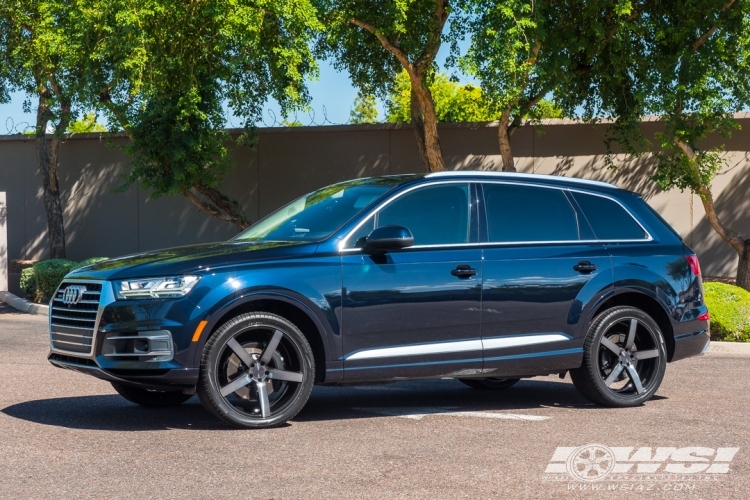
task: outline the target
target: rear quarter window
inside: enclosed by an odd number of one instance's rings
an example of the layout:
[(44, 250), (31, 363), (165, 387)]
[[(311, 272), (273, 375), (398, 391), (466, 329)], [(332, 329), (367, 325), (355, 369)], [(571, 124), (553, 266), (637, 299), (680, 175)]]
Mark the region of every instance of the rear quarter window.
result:
[(574, 192), (572, 194), (584, 213), (596, 237), (600, 240), (638, 240), (647, 238), (647, 234), (631, 215), (619, 203), (604, 197)]

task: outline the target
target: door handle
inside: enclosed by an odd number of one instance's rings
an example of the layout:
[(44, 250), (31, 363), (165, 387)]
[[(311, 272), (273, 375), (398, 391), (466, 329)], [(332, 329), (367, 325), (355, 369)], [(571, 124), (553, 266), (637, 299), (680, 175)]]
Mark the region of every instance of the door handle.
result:
[(574, 270), (584, 274), (590, 273), (593, 271), (597, 270), (597, 266), (588, 261), (584, 260), (573, 266)]
[(468, 265), (458, 265), (455, 269), (450, 272), (454, 276), (462, 278), (467, 278), (476, 275), (478, 271), (472, 268)]

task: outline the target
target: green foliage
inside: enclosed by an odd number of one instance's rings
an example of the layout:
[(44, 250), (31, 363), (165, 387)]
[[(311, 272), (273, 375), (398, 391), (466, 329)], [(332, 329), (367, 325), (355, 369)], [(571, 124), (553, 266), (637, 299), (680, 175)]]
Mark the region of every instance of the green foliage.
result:
[(437, 0), (399, 0), (384, 2), (364, 2), (360, 0), (314, 0), (319, 17), (326, 27), (320, 36), (317, 50), (319, 57), (332, 57), (334, 67), (340, 71), (347, 71), (356, 87), (366, 94), (373, 94), (385, 99), (394, 86), (397, 76), (403, 68), (402, 63), (382, 46), (378, 38), (373, 33), (351, 23), (352, 18), (375, 27), (378, 35), (397, 43), (398, 49), (403, 52), (411, 63), (415, 63), (423, 53), (437, 49), (440, 43), (442, 27), (436, 23), (434, 16)]
[(35, 263), (33, 268), (37, 286), (37, 298), (45, 302), (50, 300), (65, 276), (77, 267), (77, 263), (63, 259), (53, 259)]
[(68, 126), (68, 133), (83, 133), (106, 132), (107, 128), (103, 125), (97, 122), (97, 118), (95, 112), (86, 113), (83, 118), (75, 121)]
[(311, 51), (313, 36), (321, 27), (309, 0), (207, 0), (199, 2), (175, 2), (163, 0), (93, 0), (87, 12), (96, 20), (91, 38), (97, 43), (90, 45), (92, 57), (97, 63), (88, 76), (89, 94), (97, 106), (105, 112), (109, 123), (118, 124), (133, 140), (125, 149), (134, 157), (133, 168), (127, 178), (128, 183), (140, 183), (151, 191), (151, 196), (199, 193), (211, 199), (206, 211), (219, 210), (221, 217), (237, 217), (238, 204), (218, 193), (208, 196), (234, 164), (225, 145), (232, 139), (224, 130), (224, 102), (244, 123), (246, 131), (241, 143), (252, 143), (252, 124), (260, 119), (263, 106), (270, 97), (278, 101), (284, 113), (304, 105), (309, 99), (304, 79), (317, 77), (317, 66)]
[(378, 113), (376, 105), (376, 99), (374, 95), (360, 92), (355, 99), (353, 108), (350, 113), (350, 122), (355, 124), (378, 123)]
[[(498, 119), (498, 114), (493, 109), (481, 88), (471, 84), (462, 85), (453, 81), (444, 73), (438, 71), (428, 86), (434, 99), (438, 122), (483, 122), (494, 121)], [(410, 123), (411, 86), (408, 76), (405, 72), (401, 72), (396, 78), (394, 87), (387, 101), (387, 115), (386, 120), (391, 123)], [(543, 100), (536, 105), (538, 109), (537, 114), (540, 118), (559, 118), (563, 117), (562, 110), (551, 101)]]
[(33, 267), (29, 267), (22, 270), (20, 278), (20, 287), (23, 291), (26, 297), (31, 300), (35, 300), (37, 287), (36, 279), (35, 274)]
[(704, 283), (705, 300), (709, 310), (711, 318), (710, 328), (712, 340), (750, 342), (750, 292), (736, 286), (718, 282)]

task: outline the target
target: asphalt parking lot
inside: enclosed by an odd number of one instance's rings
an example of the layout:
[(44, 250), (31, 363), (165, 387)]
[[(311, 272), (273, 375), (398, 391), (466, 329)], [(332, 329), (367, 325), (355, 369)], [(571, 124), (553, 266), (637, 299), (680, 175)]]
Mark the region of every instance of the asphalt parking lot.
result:
[[(713, 353), (670, 365), (657, 397), (642, 407), (623, 410), (595, 408), (579, 396), (568, 378), (549, 377), (526, 380), (501, 393), (472, 390), (452, 380), (409, 382), (378, 386), (315, 389), (307, 406), (287, 427), (249, 432), (224, 426), (203, 410), (196, 397), (177, 409), (146, 410), (121, 399), (106, 382), (52, 367), (46, 360), (48, 345), (46, 318), (17, 313), (0, 303), (0, 498), (542, 498), (599, 498), (615, 494), (653, 498), (747, 498), (750, 487), (750, 390), (750, 356)], [(577, 447), (593, 443), (615, 450), (631, 447), (641, 455), (622, 458), (659, 472), (652, 474), (610, 474), (596, 482), (574, 480), (573, 476), (544, 472), (565, 466), (564, 452), (555, 453), (558, 447)], [(689, 472), (720, 461), (713, 449), (740, 448), (728, 462), (728, 473), (704, 474)], [(657, 448), (701, 447), (687, 452), (687, 462), (675, 463), (675, 456), (659, 459)], [(664, 473), (669, 464), (683, 472)], [(643, 448), (651, 448), (655, 455), (645, 458)]]

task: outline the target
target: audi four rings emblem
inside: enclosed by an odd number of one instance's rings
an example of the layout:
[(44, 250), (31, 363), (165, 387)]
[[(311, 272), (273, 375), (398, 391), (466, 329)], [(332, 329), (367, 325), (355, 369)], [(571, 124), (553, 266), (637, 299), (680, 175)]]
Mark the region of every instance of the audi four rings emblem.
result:
[(74, 305), (78, 303), (81, 299), (84, 293), (87, 290), (85, 286), (72, 285), (74, 286), (69, 286), (64, 290), (62, 298), (62, 302), (67, 305)]

